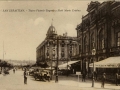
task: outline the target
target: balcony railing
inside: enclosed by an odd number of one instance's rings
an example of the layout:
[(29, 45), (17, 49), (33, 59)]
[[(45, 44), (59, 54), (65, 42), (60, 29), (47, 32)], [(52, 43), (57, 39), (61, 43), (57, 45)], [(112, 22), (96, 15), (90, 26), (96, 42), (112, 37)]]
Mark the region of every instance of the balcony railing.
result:
[(97, 50), (97, 54), (106, 53), (106, 49), (100, 49), (102, 50)]
[(111, 52), (119, 52), (120, 50), (120, 46), (116, 46), (118, 47), (113, 47), (108, 50)]

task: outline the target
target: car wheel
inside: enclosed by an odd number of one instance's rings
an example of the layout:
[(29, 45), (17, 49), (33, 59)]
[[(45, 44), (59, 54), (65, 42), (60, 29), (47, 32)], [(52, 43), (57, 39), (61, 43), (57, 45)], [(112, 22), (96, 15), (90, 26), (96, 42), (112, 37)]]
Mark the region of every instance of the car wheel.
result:
[(48, 77), (48, 81), (50, 82), (50, 77)]

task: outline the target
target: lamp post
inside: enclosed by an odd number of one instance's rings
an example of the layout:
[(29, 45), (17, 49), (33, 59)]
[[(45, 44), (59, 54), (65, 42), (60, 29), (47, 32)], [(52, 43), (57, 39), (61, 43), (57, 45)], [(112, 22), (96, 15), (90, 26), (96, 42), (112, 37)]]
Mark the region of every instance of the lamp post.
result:
[(53, 41), (53, 43), (52, 54), (51, 67), (51, 81), (52, 79), (53, 71), (52, 69), (53, 65), (52, 67), (53, 63), (53, 62), (55, 55), (55, 41)]
[[(94, 57), (93, 59), (93, 72), (92, 83), (92, 87), (94, 87)], [(96, 49), (92, 49), (92, 55), (95, 55), (96, 53)]]
[(50, 61), (51, 67), (51, 78), (50, 78), (52, 81), (52, 74), (53, 76), (52, 69), (52, 61), (53, 57), (51, 60), (49, 57), (49, 50), (50, 44), (50, 40), (48, 40), (47, 43), (47, 59), (49, 60), (50, 59), (51, 63)]
[(58, 82), (58, 65), (59, 53), (59, 41), (57, 36), (57, 57), (56, 70), (56, 77), (55, 82)]
[(51, 60), (51, 81), (52, 79), (52, 74), (53, 76), (52, 69), (52, 64), (53, 60), (52, 62), (53, 57)]
[(56, 69), (56, 76), (55, 81), (57, 84), (58, 80), (58, 64), (59, 60), (58, 62), (59, 58), (59, 40), (72, 40), (74, 39), (65, 38), (67, 39), (63, 38), (65, 39), (59, 38), (59, 36), (58, 36), (54, 38), (53, 39), (57, 41), (56, 45), (57, 43), (57, 56)]
[[(69, 53), (69, 61), (71, 59), (72, 55), (72, 40), (70, 40), (68, 45), (69, 47), (69, 51), (68, 49)], [(69, 74), (69, 71), (68, 66), (69, 68), (68, 62), (68, 58), (67, 61), (67, 78)]]
[[(56, 68), (56, 72), (55, 83), (59, 82), (58, 81), (58, 65), (59, 53), (59, 40), (62, 40), (60, 39), (59, 38), (58, 36), (54, 38), (54, 42), (56, 39), (57, 43), (56, 42), (57, 46), (57, 57)], [(53, 44), (55, 47), (55, 42)], [(52, 67), (52, 63), (51, 61), (51, 65)], [(52, 72), (52, 68), (51, 66), (51, 70)], [(53, 56), (54, 56), (54, 55), (53, 54)], [(51, 73), (51, 75), (52, 75), (52, 74)], [(51, 78), (52, 78), (52, 77), (51, 76)]]

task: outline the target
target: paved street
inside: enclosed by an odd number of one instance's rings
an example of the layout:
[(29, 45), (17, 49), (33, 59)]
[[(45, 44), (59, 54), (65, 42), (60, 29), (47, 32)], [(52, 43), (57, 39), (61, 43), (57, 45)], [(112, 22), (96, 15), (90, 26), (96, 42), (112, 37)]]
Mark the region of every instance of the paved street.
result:
[(9, 75), (0, 75), (0, 90), (97, 90), (95, 89), (102, 90), (120, 90), (120, 86), (116, 86), (113, 84), (105, 84), (105, 88), (103, 88), (105, 89), (101, 88), (101, 83), (99, 82), (95, 82), (95, 86), (94, 88), (90, 86), (92, 85), (90, 80), (86, 80), (86, 82), (81, 82), (81, 78), (79, 84), (77, 78), (78, 77), (74, 77), (68, 76), (70, 77), (63, 76), (59, 76), (59, 82), (57, 83), (56, 84), (53, 76), (53, 80), (50, 82), (39, 81), (35, 81), (33, 77), (32, 76), (28, 76), (28, 81), (27, 85), (24, 85), (23, 71), (19, 70), (18, 69), (15, 73), (15, 75), (11, 70)]

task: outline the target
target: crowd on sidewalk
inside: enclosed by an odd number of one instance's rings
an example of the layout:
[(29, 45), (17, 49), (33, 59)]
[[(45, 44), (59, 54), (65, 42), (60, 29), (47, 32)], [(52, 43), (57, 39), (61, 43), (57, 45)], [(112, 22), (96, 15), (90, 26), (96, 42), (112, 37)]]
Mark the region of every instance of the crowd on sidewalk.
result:
[[(90, 82), (92, 84), (93, 79), (94, 81), (94, 83), (98, 83), (102, 85), (100, 85), (101, 88), (105, 88), (106, 86), (106, 84), (110, 84), (114, 86), (120, 86), (120, 80), (119, 75), (117, 72), (115, 75), (114, 80), (115, 78), (114, 82), (111, 82), (107, 81), (106, 77), (107, 78), (108, 78), (105, 72), (103, 72), (102, 76), (98, 78), (98, 76), (97, 72), (92, 73), (92, 77), (91, 75), (92, 78), (88, 78), (87, 74), (84, 72), (83, 72), (80, 77), (79, 80), (82, 82), (86, 83)], [(73, 74), (75, 75), (72, 74), (68, 76), (66, 75), (70, 80), (72, 77), (72, 81), (74, 76), (75, 78), (77, 83), (78, 80), (76, 79), (78, 78), (77, 75)], [(60, 77), (61, 77), (61, 76), (60, 75)], [(60, 79), (61, 81), (61, 78)], [(66, 80), (66, 79), (65, 78), (65, 80)]]

